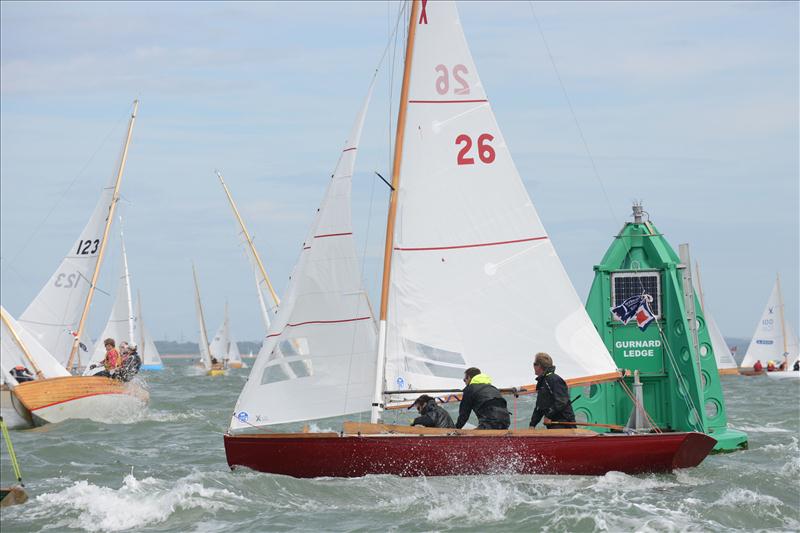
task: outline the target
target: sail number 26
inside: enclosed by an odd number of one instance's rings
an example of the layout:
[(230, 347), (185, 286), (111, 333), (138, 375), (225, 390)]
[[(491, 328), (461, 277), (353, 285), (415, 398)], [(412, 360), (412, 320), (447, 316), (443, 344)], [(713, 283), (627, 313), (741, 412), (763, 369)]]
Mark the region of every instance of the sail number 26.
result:
[(80, 240), (75, 254), (82, 255), (89, 255), (94, 254), (97, 252), (99, 244), (99, 239), (93, 240)]
[[(479, 136), (477, 142), (477, 154), (481, 162), (485, 164), (490, 164), (494, 162), (496, 155), (494, 148), (489, 143), (495, 139), (490, 133), (484, 133)], [(473, 144), (472, 138), (466, 134), (460, 134), (455, 141), (455, 145), (463, 145), (459, 151), (457, 157), (457, 161), (458, 165), (472, 165), (476, 163), (474, 157), (468, 157)]]

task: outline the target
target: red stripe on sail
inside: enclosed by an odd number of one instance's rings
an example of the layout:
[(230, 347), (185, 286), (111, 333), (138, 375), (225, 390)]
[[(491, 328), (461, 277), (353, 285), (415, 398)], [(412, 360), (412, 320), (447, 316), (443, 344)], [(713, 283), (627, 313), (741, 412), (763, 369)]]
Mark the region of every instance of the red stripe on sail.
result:
[(337, 233), (329, 234), (315, 235), (314, 238), (323, 238), (332, 237), (343, 236), (352, 235), (352, 232), (347, 232), (343, 233)]
[(408, 103), (436, 104), (463, 103), (485, 103), (489, 101), (486, 99), (471, 99), (467, 100), (409, 100)]
[(352, 147), (350, 148), (344, 149), (343, 152), (354, 151), (352, 150), (357, 150), (357, 147)]
[(534, 237), (514, 240), (483, 243), (436, 247), (395, 247), (394, 250), (401, 251), (426, 251), (445, 250), (495, 246), (501, 245), (535, 241), (548, 239), (548, 236)]
[[(360, 317), (347, 319), (333, 320), (323, 320), (309, 321), (297, 323), (288, 323), (285, 327), (295, 327), (304, 325), (315, 324), (331, 324), (353, 322), (358, 321), (369, 320), (373, 317), (369, 316), (364, 317)], [(267, 338), (274, 337), (282, 334), (285, 329), (280, 332), (273, 334), (267, 335), (266, 339)]]

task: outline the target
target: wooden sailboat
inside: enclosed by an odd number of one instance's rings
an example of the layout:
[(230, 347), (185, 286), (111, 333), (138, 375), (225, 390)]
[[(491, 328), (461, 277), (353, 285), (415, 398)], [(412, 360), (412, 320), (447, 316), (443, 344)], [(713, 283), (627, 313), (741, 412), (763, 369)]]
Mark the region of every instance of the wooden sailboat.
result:
[[(35, 380), (16, 384), (2, 375), (10, 390), (12, 403), (22, 416), (37, 424), (52, 423), (71, 418), (102, 418), (117, 412), (128, 412), (139, 409), (150, 399), (146, 390), (134, 382), (126, 383), (103, 377), (69, 375), (69, 371), (80, 365), (80, 354), (86, 322), (99, 275), (113, 220), (139, 102), (134, 101), (117, 172), (111, 186), (105, 188), (97, 205), (79, 238), (48, 282), (20, 317), (16, 327), (10, 320), (4, 319), (4, 324), (11, 332), (18, 352), (35, 366), (42, 366), (43, 352), (47, 352), (66, 368), (67, 375), (50, 377), (44, 373)], [(36, 342), (26, 341), (23, 329), (32, 335)]]
[(200, 290), (195, 267), (192, 265), (195, 293), (195, 303), (199, 327), (199, 338), (200, 360), (199, 364), (205, 371), (206, 375), (213, 376), (225, 375), (225, 370), (224, 361), (220, 361), (212, 354), (208, 339), (204, 316), (203, 309), (200, 297)]
[(770, 360), (779, 368), (782, 362), (786, 370), (767, 371), (767, 375), (773, 379), (800, 379), (800, 371), (793, 370), (793, 366), (800, 358), (797, 337), (784, 315), (784, 305), (779, 276), (776, 276), (776, 280), (769, 298), (760, 319), (750, 344), (740, 366), (742, 373), (752, 372), (754, 364), (759, 360), (766, 371)]
[[(440, 430), (382, 424), (383, 410), (404, 406), (421, 393), (457, 390), (466, 367), (480, 366), (491, 373), (497, 386), (533, 392), (523, 376), (531, 375), (532, 354), (540, 350), (553, 354), (561, 374), (572, 386), (616, 379), (620, 376), (582, 306), (542, 226), (513, 163), (480, 82), (453, 2), (413, 2), (411, 7), (387, 228), (377, 354), (367, 357), (356, 348), (369, 349), (367, 342), (353, 342), (347, 369), (352, 374), (358, 366), (373, 371), (370, 424), (345, 423), (341, 433), (264, 433), (264, 425), (347, 414), (367, 403), (352, 396), (351, 385), (362, 381), (333, 380), (345, 388), (340, 400), (324, 403), (314, 395), (323, 357), (316, 351), (321, 342), (296, 329), (310, 323), (348, 323), (351, 329), (373, 324), (366, 300), (361, 312), (286, 323), (291, 297), (286, 296), (273, 329), (279, 339), (290, 326), (294, 337), (309, 339), (306, 353), (272, 349), (269, 358), (259, 357), (238, 402), (224, 441), (229, 465), (300, 477), (388, 474), (411, 476), (512, 473), (602, 474), (612, 470), (634, 473), (695, 466), (714, 448), (715, 440), (700, 433), (663, 433), (642, 435), (600, 434), (584, 430)], [(323, 232), (315, 226), (308, 254), (302, 254), (293, 274), (289, 295), (308, 268), (325, 268), (331, 251), (319, 247), (319, 237), (350, 235), (334, 226)], [(317, 218), (349, 224), (341, 212), (329, 213), (328, 195)], [(341, 283), (324, 286), (330, 294), (343, 289)], [(328, 344), (342, 330), (327, 331)]]
[(699, 264), (695, 261), (696, 283), (696, 291), (699, 295), (701, 308), (705, 318), (713, 351), (716, 361), (719, 374), (724, 375), (733, 375), (738, 374), (738, 366), (720, 330), (709, 309), (705, 304), (705, 296), (702, 285)]

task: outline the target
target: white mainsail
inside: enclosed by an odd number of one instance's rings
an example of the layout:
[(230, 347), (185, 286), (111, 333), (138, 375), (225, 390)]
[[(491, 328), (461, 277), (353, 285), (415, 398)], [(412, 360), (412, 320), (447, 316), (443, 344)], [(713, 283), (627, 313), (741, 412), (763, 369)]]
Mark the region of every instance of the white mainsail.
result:
[(210, 349), (200, 295), (200, 291), (196, 271), (194, 265), (192, 265), (193, 275), (195, 290), (195, 302), (198, 322), (199, 324), (199, 339), (198, 343), (200, 352), (200, 362), (206, 370), (211, 370), (212, 365)]
[(114, 192), (114, 179), (110, 184), (104, 188), (88, 222), (71, 248), (52, 276), (34, 299), (20, 316), (19, 323), (36, 337), (40, 344), (60, 362), (63, 367), (67, 365), (70, 353), (90, 287), (90, 282), (97, 260), (102, 238)]
[(359, 263), (352, 234), (350, 204), (351, 179), (366, 111), (372, 90), (370, 86), (370, 91), (353, 127), (291, 277), (289, 286), (271, 326), (267, 339), (255, 362), (236, 405), (229, 429), (234, 432), (255, 426), (322, 418), (365, 411), (370, 407), (375, 370), (375, 325), (367, 298), (361, 284)]
[(138, 107), (138, 100), (135, 100), (120, 158), (117, 172), (108, 186), (103, 189), (99, 200), (86, 225), (58, 268), (20, 317), (19, 323), (37, 338), (38, 342), (64, 366), (72, 366), (76, 353), (80, 361), (79, 337), (83, 334), (86, 316), (97, 279), (107, 236), (113, 222), (113, 214), (118, 196)]
[(491, 376), (498, 387), (519, 386), (533, 382), (533, 354), (542, 350), (552, 355), (561, 376), (571, 383), (613, 378), (616, 367), (582, 305), (550, 241), (515, 166), (488, 101), (469, 50), (454, 2), (426, 2), (417, 21), (400, 176), (389, 289), (385, 383), (388, 390), (461, 388), (464, 370), (475, 365)]
[(14, 386), (16, 381), (8, 374), (10, 370), (19, 365), (28, 368), (31, 373), (38, 378), (36, 371), (40, 371), (43, 378), (52, 378), (70, 375), (60, 362), (55, 359), (38, 341), (35, 336), (22, 327), (7, 311), (4, 307), (0, 306), (0, 313), (2, 317), (2, 328), (0, 332), (0, 365), (2, 369), (2, 382)]
[(776, 280), (769, 298), (757, 326), (746, 353), (740, 365), (741, 368), (752, 368), (756, 361), (760, 360), (765, 369), (770, 359), (780, 365), (786, 356), (790, 369), (799, 356), (798, 349), (798, 341), (790, 325), (783, 317), (783, 303), (778, 280)]

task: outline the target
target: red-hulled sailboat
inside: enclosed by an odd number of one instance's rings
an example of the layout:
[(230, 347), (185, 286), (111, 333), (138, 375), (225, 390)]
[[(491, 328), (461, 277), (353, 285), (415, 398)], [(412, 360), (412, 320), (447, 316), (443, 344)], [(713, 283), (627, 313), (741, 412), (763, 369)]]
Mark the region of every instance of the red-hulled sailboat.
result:
[[(476, 365), (492, 375), (497, 386), (533, 392), (529, 379), (533, 352), (549, 352), (570, 386), (618, 379), (620, 374), (584, 310), (527, 193), (496, 122), (468, 48), (454, 2), (413, 2), (411, 7), (394, 158), (378, 332), (363, 288), (350, 226), (350, 182), (366, 106), (361, 111), (313, 225), (268, 338), (235, 407), (225, 445), (229, 465), (298, 477), (380, 475), (419, 476), (505, 473), (582, 474), (661, 472), (698, 465), (714, 447), (714, 438), (697, 433), (599, 434), (586, 430), (464, 430), (415, 428), (381, 424), (383, 410), (406, 405), (422, 391), (446, 391), (458, 388), (465, 369)], [(342, 432), (267, 433), (267, 426), (357, 413), (371, 409), (371, 423), (345, 422)]]

